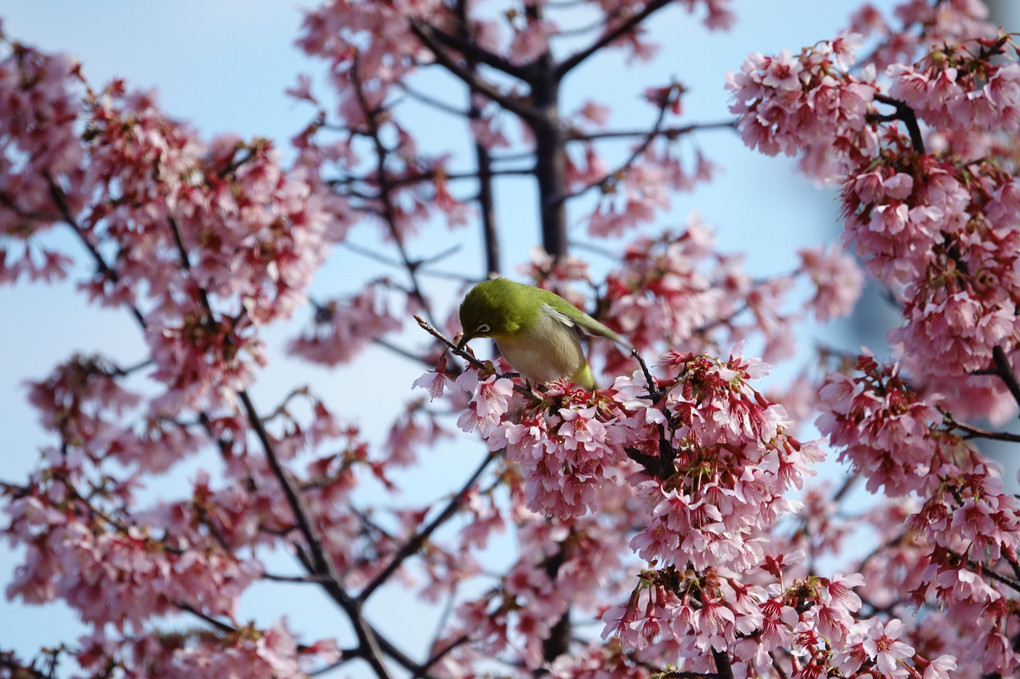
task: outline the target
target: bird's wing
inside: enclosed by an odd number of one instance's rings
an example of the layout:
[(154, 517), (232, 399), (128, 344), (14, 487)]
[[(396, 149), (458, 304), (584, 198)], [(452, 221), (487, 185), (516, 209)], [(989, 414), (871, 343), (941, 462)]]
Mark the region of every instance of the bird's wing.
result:
[(603, 324), (564, 300), (558, 297), (554, 304), (547, 301), (544, 305), (563, 325), (571, 328), (579, 338), (584, 335), (592, 335), (606, 338), (628, 350), (632, 349), (631, 345), (620, 335)]
[(542, 303), (542, 310), (543, 313), (568, 329), (575, 337), (579, 341), (586, 334), (582, 326), (572, 317), (548, 303)]

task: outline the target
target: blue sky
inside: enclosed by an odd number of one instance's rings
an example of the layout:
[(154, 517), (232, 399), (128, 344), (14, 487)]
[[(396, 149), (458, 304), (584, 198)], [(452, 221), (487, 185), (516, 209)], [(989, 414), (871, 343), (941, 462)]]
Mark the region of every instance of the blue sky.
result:
[[(292, 45), (302, 18), (298, 4), (276, 0), (191, 0), (139, 2), (120, 0), (0, 0), (4, 34), (46, 50), (64, 50), (83, 61), (85, 75), (96, 84), (121, 76), (133, 87), (158, 88), (162, 105), (172, 117), (188, 120), (207, 138), (222, 131), (276, 139), (281, 146), (310, 119), (312, 112), (283, 96), (298, 73), (320, 74), (322, 65), (305, 59)], [(592, 63), (566, 90), (568, 111), (582, 90), (597, 89), (616, 104), (609, 88), (638, 78), (663, 85), (673, 74), (690, 88), (684, 104), (693, 122), (726, 118), (723, 73), (738, 69), (746, 53), (798, 48), (833, 36), (856, 3), (807, 0), (738, 0), (733, 4), (739, 20), (733, 32), (709, 34), (676, 11), (651, 26), (663, 40), (663, 55), (650, 67), (621, 68), (614, 56)], [(701, 148), (724, 169), (719, 181), (693, 194), (676, 196), (673, 210), (661, 224), (682, 224), (687, 213), (697, 208), (706, 222), (716, 227), (726, 250), (747, 250), (751, 271), (765, 274), (790, 268), (796, 247), (830, 241), (838, 228), (832, 193), (814, 191), (789, 171), (790, 162), (749, 154), (732, 134), (713, 132), (699, 139)], [(30, 285), (0, 290), (0, 308), (18, 323), (0, 335), (0, 427), (5, 433), (5, 450), (0, 457), (0, 479), (20, 482), (35, 464), (37, 447), (45, 441), (24, 401), (23, 380), (42, 377), (54, 364), (76, 351), (104, 351), (112, 355), (137, 356), (141, 349), (136, 330), (126, 314), (87, 307), (70, 284), (51, 286)], [(405, 388), (422, 370), (400, 363), (393, 379), (380, 378), (380, 368), (394, 363), (390, 357), (374, 349), (355, 365), (332, 373), (279, 359), (268, 368), (254, 395), (269, 405), (280, 386), (308, 380), (364, 421), (371, 436), (381, 437), (386, 413), (358, 412), (361, 403), (383, 403), (406, 400)], [(20, 619), (17, 630), (4, 630), (2, 644), (25, 652), (73, 635), (75, 626), (66, 610), (52, 607), (27, 609), (0, 600), (0, 620)], [(508, 272), (525, 259), (537, 232), (534, 210), (511, 212), (532, 188), (521, 179), (500, 195), (503, 218), (515, 221), (519, 235), (508, 242), (503, 261)], [(336, 253), (331, 264), (345, 274), (327, 274), (315, 284), (325, 295), (350, 292), (376, 268), (348, 253)], [(613, 124), (630, 127), (647, 120), (647, 109), (632, 93), (623, 97)], [(422, 120), (425, 143), (440, 149), (452, 140), (439, 118)], [(14, 562), (10, 552), (0, 552), (0, 580), (6, 581)], [(471, 256), (472, 235), (466, 231), (466, 258)], [(371, 235), (360, 234), (362, 245), (375, 246)], [(274, 608), (273, 602), (261, 598), (256, 607)], [(465, 261), (466, 270), (478, 269), (477, 260)], [(350, 397), (349, 384), (358, 385), (356, 399)]]

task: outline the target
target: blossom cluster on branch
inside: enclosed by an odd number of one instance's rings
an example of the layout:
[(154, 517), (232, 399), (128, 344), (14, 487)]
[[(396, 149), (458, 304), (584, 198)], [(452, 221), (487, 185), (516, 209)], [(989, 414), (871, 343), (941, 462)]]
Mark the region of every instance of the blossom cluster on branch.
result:
[[(137, 326), (141, 356), (73, 355), (26, 388), (47, 439), (28, 478), (1, 481), (2, 532), (20, 560), (5, 595), (30, 606), (62, 601), (88, 630), (80, 639), (26, 658), (0, 645), (0, 677), (49, 677), (66, 661), (81, 676), (289, 677), (328, 672), (447, 679), (493, 674), (574, 678), (892, 677), (897, 679), (1010, 676), (1020, 673), (1020, 510), (984, 443), (1020, 441), (999, 427), (1019, 405), (1020, 191), (1017, 181), (1020, 67), (1013, 38), (992, 26), (978, 0), (905, 0), (888, 17), (869, 5), (849, 16), (847, 32), (795, 52), (751, 56), (726, 79), (734, 120), (700, 125), (684, 120), (687, 89), (676, 79), (639, 89), (649, 117), (638, 129), (611, 127), (609, 104), (586, 96), (565, 115), (563, 84), (595, 55), (651, 62), (657, 54), (646, 25), (669, 11), (700, 16), (708, 30), (727, 29), (737, 18), (726, 0), (602, 0), (579, 3), (331, 0), (307, 12), (298, 47), (327, 68), (328, 95), (304, 75), (288, 93), (314, 109), (313, 119), (292, 138), (291, 159), (269, 139), (204, 138), (162, 111), (154, 95), (115, 81), (99, 88), (74, 61), (0, 37), (0, 285), (58, 281), (72, 275), (87, 301), (124, 311)], [(493, 187), (508, 176), (533, 178), (542, 244), (520, 270), (625, 336), (635, 351), (594, 340), (589, 354), (603, 388), (587, 391), (565, 381), (532, 385), (499, 359), (483, 360), (449, 340), (461, 329), (437, 279), (468, 283), (500, 268), (501, 227)], [(792, 270), (755, 276), (739, 252), (722, 252), (702, 210), (680, 228), (657, 228), (674, 195), (715, 179), (717, 166), (699, 137), (734, 130), (751, 150), (798, 157), (800, 170), (817, 184), (841, 187), (842, 245), (801, 247)], [(325, 369), (365, 359), (370, 344), (414, 365), (418, 380), (393, 381), (390, 403), (331, 403), (310, 386), (286, 387), (268, 407), (250, 393), (268, 359), (269, 328), (291, 334), (286, 352)], [(766, 385), (771, 366), (796, 357), (808, 328), (852, 313), (867, 279), (881, 289), (900, 315), (887, 358), (826, 352), (823, 371), (805, 369), (790, 385)], [(308, 587), (343, 615), (345, 627), (306, 634), (295, 616), (245, 621), (237, 611), (254, 585)], [(422, 653), (365, 608), (383, 590), (417, 598), (439, 611)], [(324, 294), (309, 292), (340, 248), (395, 272)], [(451, 116), (471, 153), (424, 152), (410, 103)], [(434, 244), (477, 225), (485, 254), (474, 274), (450, 273)], [(570, 220), (613, 260), (602, 271), (568, 250)], [(376, 442), (356, 424), (359, 405), (389, 415), (385, 439)], [(170, 497), (150, 490), (184, 459), (199, 468)], [(845, 467), (845, 482), (813, 479), (830, 450)], [(462, 89), (461, 101), (436, 96), (428, 84), (438, 73)], [(633, 143), (619, 159), (605, 149), (621, 137)], [(413, 314), (432, 337), (402, 332)], [(432, 501), (404, 502), (407, 490), (428, 491)], [(862, 508), (856, 481), (877, 497)], [(813, 420), (820, 437), (801, 441)]]

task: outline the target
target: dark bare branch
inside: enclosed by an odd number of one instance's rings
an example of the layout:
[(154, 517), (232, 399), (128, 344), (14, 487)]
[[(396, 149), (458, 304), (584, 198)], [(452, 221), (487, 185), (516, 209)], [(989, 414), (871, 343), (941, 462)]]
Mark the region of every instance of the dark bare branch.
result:
[(412, 19), (410, 23), (411, 29), (424, 45), (431, 50), (437, 62), (462, 81), (473, 91), (482, 95), (525, 120), (533, 123), (539, 120), (541, 114), (513, 95), (504, 93), (482, 79), (475, 73), (449, 56), (443, 47), (437, 40), (432, 31), (432, 27), (418, 19)]
[(379, 587), (387, 581), (406, 559), (414, 555), (437, 529), (454, 516), (460, 508), (467, 494), (475, 484), (491, 461), (495, 458), (496, 452), (489, 452), (460, 490), (451, 498), (444, 509), (424, 528), (404, 544), (395, 554), (387, 565), (362, 591), (356, 599), (360, 604), (367, 600)]
[(619, 24), (614, 28), (605, 32), (590, 45), (557, 64), (554, 70), (555, 77), (560, 80), (568, 73), (606, 46), (633, 30), (643, 21), (652, 14), (672, 2), (672, 0), (650, 0), (642, 10)]

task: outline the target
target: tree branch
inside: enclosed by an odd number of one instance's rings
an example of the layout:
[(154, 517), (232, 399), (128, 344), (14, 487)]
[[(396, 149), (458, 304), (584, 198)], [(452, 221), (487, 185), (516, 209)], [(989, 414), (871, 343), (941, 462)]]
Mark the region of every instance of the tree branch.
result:
[(340, 579), (331, 560), (327, 555), (307, 513), (304, 508), (297, 490), (280, 463), (269, 435), (246, 390), (239, 390), (238, 396), (249, 421), (262, 447), (271, 470), (282, 490), (311, 556), (312, 574), (328, 578), (327, 587), (348, 616), (357, 636), (361, 657), (371, 666), (378, 679), (392, 679), (381, 658), (382, 653), (378, 639), (363, 617), (360, 606), (340, 585)]
[(682, 91), (679, 85), (673, 84), (661, 103), (658, 114), (651, 130), (645, 133), (645, 137), (628, 158), (617, 170), (610, 172), (601, 179), (591, 183), (583, 188), (571, 193), (562, 195), (556, 199), (562, 202), (580, 196), (592, 189), (599, 188), (605, 192), (611, 184), (618, 182), (631, 168), (634, 164), (646, 151), (654, 139), (662, 134), (662, 126), (668, 109), (675, 97), (679, 97)]
[[(1, 673), (7, 677), (23, 679), (51, 679), (55, 676), (56, 662), (57, 662), (55, 657), (51, 659), (51, 663), (50, 672), (45, 672), (36, 668), (34, 660), (31, 665), (22, 664), (18, 658), (14, 655), (14, 651), (0, 650), (0, 670), (7, 670)], [(52, 651), (54, 657), (58, 651)]]
[[(62, 218), (76, 234), (83, 245), (92, 257), (100, 273), (107, 277), (115, 284), (120, 281), (118, 273), (107, 264), (98, 250), (85, 236), (84, 232), (73, 215), (71, 214), (62, 190), (49, 175), (45, 175), (49, 186), (50, 194), (54, 201)], [(147, 328), (144, 316), (137, 306), (125, 303), (143, 331)]]
[(540, 113), (513, 96), (502, 93), (492, 85), (484, 81), (475, 73), (451, 59), (436, 39), (431, 26), (417, 18), (411, 18), (410, 23), (411, 30), (433, 54), (437, 62), (455, 76), (461, 80), (473, 91), (478, 93), (495, 102), (505, 109), (532, 123), (537, 122), (540, 117)]
[(876, 93), (873, 100), (895, 107), (895, 113), (887, 115), (871, 114), (866, 117), (870, 120), (883, 121), (899, 120), (904, 123), (907, 128), (913, 149), (920, 154), (925, 154), (925, 147), (923, 138), (916, 115), (911, 107), (906, 103), (883, 94)]
[[(317, 539), (296, 491), (279, 462), (270, 439), (247, 392), (242, 389), (238, 394), (252, 428), (263, 447), (271, 469), (280, 483), (304, 538), (313, 554), (312, 578), (323, 578), (323, 587), (348, 615), (359, 641), (357, 655), (367, 661), (379, 679), (392, 679), (381, 658), (383, 652), (411, 672), (424, 677), (422, 668), (392, 643), (377, 633), (363, 617), (359, 606), (342, 587), (331, 561), (325, 555), (321, 542)], [(119, 280), (115, 270), (108, 266), (96, 247), (87, 240), (80, 226), (71, 214), (60, 188), (47, 176), (51, 195), (62, 216), (94, 259), (100, 272), (106, 275), (115, 283)], [(176, 222), (170, 221), (182, 260), (182, 266), (187, 270), (190, 266)], [(143, 331), (147, 328), (144, 317), (137, 307), (125, 302)], [(208, 432), (210, 428), (210, 418), (203, 411), (200, 416)], [(205, 298), (208, 313), (213, 313)]]
[(970, 435), (968, 438), (982, 438), (986, 439), (1020, 443), (1020, 435), (1009, 432), (999, 432), (982, 429), (958, 420), (948, 411), (943, 411), (942, 413), (945, 423), (954, 429), (958, 429), (963, 431)]
[(434, 109), (445, 112), (456, 117), (461, 118), (468, 116), (468, 111), (461, 110), (442, 100), (424, 93), (412, 88), (405, 83), (399, 81), (394, 84), (404, 91), (410, 97)]
[(452, 34), (423, 20), (417, 16), (408, 20), (412, 30), (417, 36), (419, 28), (430, 36), (432, 44), (426, 44), (435, 53), (434, 45), (442, 45), (461, 53), (468, 61), (484, 64), (520, 80), (527, 81), (529, 77), (529, 69), (525, 66), (517, 65), (500, 56), (482, 48), (467, 35), (466, 31), (462, 31), (458, 34)]
[(447, 338), (433, 326), (417, 315), (413, 315), (419, 326), (446, 346), (450, 351), (459, 356), (478, 369), (484, 368), (485, 363), (452, 342)]
[[(452, 641), (443, 648), (432, 655), (422, 667), (423, 671), (427, 670), (432, 666), (458, 647), (469, 641), (471, 637), (465, 634)], [(418, 679), (423, 675), (415, 675), (414, 679)]]
[(193, 615), (201, 620), (213, 628), (225, 634), (232, 634), (237, 632), (237, 629), (233, 626), (223, 622), (205, 613), (188, 603), (173, 602), (176, 607)]
[(1013, 397), (1019, 406), (1020, 404), (1020, 384), (1014, 371), (1004, 350), (1001, 346), (995, 346), (993, 349), (994, 374), (1000, 378)]
[[(500, 244), (496, 222), (493, 183), (494, 174), (492, 157), (488, 149), (479, 142), (477, 137), (474, 142), (478, 185), (477, 199), (481, 216), (481, 228), (485, 253), (486, 271), (490, 274), (500, 272)], [(468, 0), (457, 0), (455, 11), (458, 21), (458, 33), (464, 40), (469, 39), (470, 24), (468, 17)], [(469, 107), (467, 115), (471, 122), (482, 120), (482, 110), (475, 102), (473, 96), (469, 92)], [(477, 76), (477, 62), (471, 55), (468, 55), (467, 68)]]
[(495, 457), (496, 452), (490, 452), (463, 486), (447, 504), (441, 513), (436, 517), (422, 530), (414, 536), (398, 550), (389, 563), (362, 591), (356, 598), (359, 605), (364, 603), (400, 566), (405, 560), (416, 553), (430, 536), (442, 525), (456, 514), (464, 498), (480, 477), (488, 465)]
[[(717, 129), (735, 129), (735, 120), (709, 123), (697, 123), (680, 126), (662, 127), (656, 132), (656, 136), (662, 136), (672, 141), (679, 137), (698, 131)], [(622, 139), (645, 136), (649, 134), (648, 129), (635, 129), (633, 130), (609, 130), (601, 132), (584, 133), (574, 130), (568, 132), (567, 141), (590, 141), (612, 139)]]
[(554, 77), (561, 80), (566, 74), (603, 48), (632, 30), (646, 18), (672, 1), (673, 0), (650, 0), (642, 10), (621, 23), (613, 29), (604, 33), (590, 45), (557, 64), (554, 69)]
[[(171, 215), (167, 217), (184, 271), (190, 275), (191, 270), (189, 258), (178, 223), (174, 217)], [(208, 315), (212, 318), (213, 314), (212, 306), (207, 292), (203, 286), (200, 286), (196, 284), (200, 301)]]
[(416, 266), (409, 257), (404, 242), (403, 235), (397, 225), (391, 195), (393, 188), (390, 183), (385, 163), (388, 152), (381, 138), (377, 117), (378, 111), (369, 107), (365, 98), (358, 59), (356, 57), (351, 68), (351, 73), (356, 95), (365, 116), (376, 151), (376, 170), (379, 186), (383, 217), (389, 229), (395, 243), (402, 262), (408, 273), (414, 296), (418, 301), (427, 317), (432, 318), (431, 308), (416, 275)]

